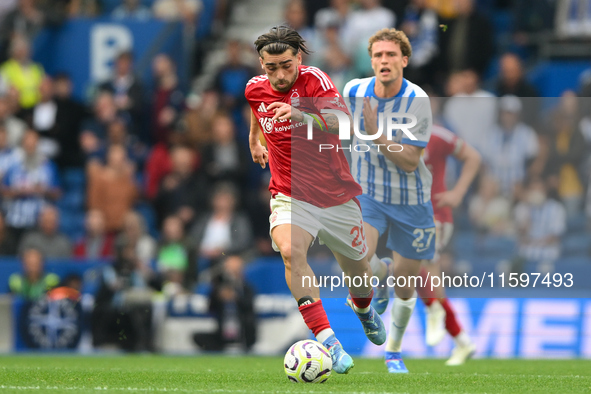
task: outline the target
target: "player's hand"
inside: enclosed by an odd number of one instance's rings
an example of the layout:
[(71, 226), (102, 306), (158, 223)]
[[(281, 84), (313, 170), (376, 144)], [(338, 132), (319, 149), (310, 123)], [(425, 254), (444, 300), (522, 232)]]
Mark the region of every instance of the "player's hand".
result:
[(368, 135), (373, 135), (378, 132), (377, 117), (377, 112), (378, 108), (372, 108), (370, 98), (366, 97), (364, 99), (363, 111), (364, 121), (365, 130)]
[(268, 112), (272, 110), (274, 114), (272, 121), (281, 120), (291, 120), (291, 110), (292, 108), (290, 104), (279, 102), (274, 102), (267, 107)]
[(268, 163), (268, 152), (266, 148), (259, 142), (261, 141), (257, 141), (253, 144), (251, 144), (250, 148), (253, 161), (254, 162), (259, 164), (264, 169), (266, 166), (267, 161)]
[(436, 203), (436, 207), (441, 208), (446, 207), (450, 207), (453, 209), (457, 207), (461, 204), (462, 200), (462, 196), (452, 190), (444, 192), (433, 195)]

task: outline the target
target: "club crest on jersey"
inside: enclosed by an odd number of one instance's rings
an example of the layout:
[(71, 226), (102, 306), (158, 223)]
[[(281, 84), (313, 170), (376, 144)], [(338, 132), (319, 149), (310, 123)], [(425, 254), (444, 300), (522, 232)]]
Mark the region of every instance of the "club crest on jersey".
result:
[(296, 89), (292, 94), (291, 97), (291, 105), (295, 107), (301, 106), (300, 105), (300, 98), (299, 94)]

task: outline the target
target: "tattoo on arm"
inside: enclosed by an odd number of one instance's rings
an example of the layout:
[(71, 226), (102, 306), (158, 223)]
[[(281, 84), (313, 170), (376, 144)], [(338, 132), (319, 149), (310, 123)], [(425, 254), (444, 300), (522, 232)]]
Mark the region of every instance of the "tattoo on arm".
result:
[(331, 134), (339, 134), (339, 124), (337, 116), (333, 114), (324, 114), (324, 116), (323, 117), (328, 127), (328, 128), (327, 132)]

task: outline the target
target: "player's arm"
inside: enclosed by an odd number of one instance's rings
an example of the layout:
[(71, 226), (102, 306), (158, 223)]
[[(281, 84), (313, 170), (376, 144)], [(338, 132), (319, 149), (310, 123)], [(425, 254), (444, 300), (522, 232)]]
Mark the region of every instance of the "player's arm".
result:
[[(412, 172), (416, 170), (419, 164), (423, 149), (423, 147), (409, 144), (397, 144), (387, 139), (386, 133), (382, 133), (373, 143), (380, 146), (380, 151), (386, 158), (394, 163), (399, 168), (406, 172)], [(377, 121), (377, 106), (372, 108), (369, 98), (364, 98), (363, 112), (364, 118), (365, 130), (368, 135), (372, 135), (376, 134), (378, 130)], [(394, 147), (389, 149), (389, 145)], [(402, 150), (399, 149), (402, 145)]]
[(254, 112), (251, 109), (251, 118), (249, 138), (249, 144), (253, 162), (260, 164), (262, 168), (265, 168), (268, 161), (268, 153), (266, 148), (261, 144), (260, 139), (260, 128)]
[(455, 208), (460, 205), (470, 185), (475, 178), (480, 168), (481, 156), (476, 149), (464, 141), (461, 148), (458, 153), (454, 154), (453, 156), (462, 162), (462, 169), (456, 185), (452, 189), (442, 193), (437, 194), (435, 197), (437, 207), (443, 207), (448, 206), (452, 208)]
[(313, 118), (313, 128), (315, 129), (333, 134), (339, 134), (339, 124), (337, 116), (333, 114), (323, 114), (321, 115), (317, 114), (305, 113), (290, 105), (290, 104), (279, 102), (271, 103), (267, 108), (269, 110), (274, 110), (275, 114), (271, 121), (280, 120), (291, 120), (294, 122), (305, 122), (305, 114)]

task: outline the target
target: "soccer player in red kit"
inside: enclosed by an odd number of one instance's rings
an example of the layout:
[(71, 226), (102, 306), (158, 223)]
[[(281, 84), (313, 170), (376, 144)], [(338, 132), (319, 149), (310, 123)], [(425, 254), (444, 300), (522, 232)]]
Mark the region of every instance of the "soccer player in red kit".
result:
[[(452, 366), (463, 364), (475, 351), (475, 346), (461, 327), (442, 286), (438, 287), (431, 293), (430, 288), (431, 284), (425, 282), (428, 276), (441, 276), (441, 270), (438, 259), (442, 250), (448, 243), (453, 232), (453, 222), (452, 209), (460, 205), (471, 183), (478, 172), (481, 160), (480, 155), (474, 148), (445, 128), (438, 125), (433, 125), (431, 138), (425, 150), (425, 162), (433, 177), (432, 190), (432, 198), (436, 228), (436, 253), (433, 260), (424, 262), (421, 274), (426, 286), (416, 289), (427, 307), (427, 318), (426, 341), (428, 345), (433, 346), (439, 343), (445, 335), (446, 330), (454, 339), (456, 345), (449, 360), (445, 364)], [(445, 182), (446, 161), (450, 155), (463, 162), (461, 173), (453, 189), (447, 190)]]
[[(315, 336), (330, 352), (336, 373), (347, 373), (353, 366), (353, 360), (343, 349), (331, 328), (320, 299), (319, 289), (304, 278), (313, 278), (314, 274), (307, 261), (307, 250), (317, 237), (330, 248), (347, 277), (371, 277), (360, 207), (355, 197), (361, 193), (361, 189), (351, 176), (348, 164), (341, 150), (319, 150), (319, 142), (341, 147), (338, 137), (338, 116), (328, 114), (320, 115), (320, 109), (334, 109), (348, 113), (339, 93), (328, 76), (318, 68), (301, 65), (302, 53), (309, 53), (304, 41), (295, 30), (281, 25), (258, 37), (255, 43), (261, 66), (265, 74), (251, 79), (246, 86), (245, 95), (252, 110), (249, 141), (253, 161), (264, 167), (268, 161), (272, 176), (269, 187), (272, 194), (271, 204), (270, 231), (274, 249), (280, 252), (284, 262), (286, 279), (304, 320)], [(361, 322), (368, 339), (379, 346), (386, 341), (386, 332), (382, 321), (371, 305), (373, 290), (370, 282), (365, 281), (359, 286), (352, 282), (348, 284), (354, 310)], [(307, 138), (306, 114), (314, 118), (313, 126), (316, 131), (312, 140)], [(304, 105), (306, 98), (314, 98), (313, 101), (327, 103), (318, 109)], [(261, 144), (259, 137), (262, 129), (269, 151)]]

